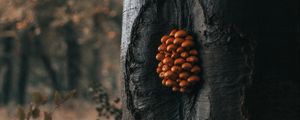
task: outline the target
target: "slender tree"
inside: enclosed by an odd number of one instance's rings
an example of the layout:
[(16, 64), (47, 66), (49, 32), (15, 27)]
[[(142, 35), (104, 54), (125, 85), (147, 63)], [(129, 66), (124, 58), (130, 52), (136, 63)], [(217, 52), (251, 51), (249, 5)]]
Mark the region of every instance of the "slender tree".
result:
[(68, 47), (67, 48), (67, 67), (68, 85), (68, 89), (76, 89), (78, 84), (80, 73), (80, 53), (79, 49), (80, 47), (78, 43), (78, 40), (77, 35), (75, 31), (74, 25), (75, 24), (71, 21), (64, 25), (63, 30), (65, 35), (66, 43)]
[[(2, 91), (3, 97), (2, 95), (3, 101), (3, 103), (6, 104), (9, 102), (11, 95), (12, 91), (13, 79), (13, 56), (12, 51), (13, 53), (14, 40), (16, 36), (8, 35), (4, 36), (0, 36), (1, 42), (3, 42), (4, 48), (4, 56), (3, 61), (5, 65), (4, 69), (5, 68), (6, 68), (5, 70), (2, 87)], [(13, 23), (12, 25), (10, 22), (4, 30), (9, 31), (11, 31), (13, 27)]]
[[(52, 83), (52, 85), (55, 90), (59, 90), (63, 89), (61, 82), (59, 82), (58, 76), (56, 71), (55, 70), (52, 65), (53, 62), (45, 50), (43, 42), (43, 37), (46, 36), (47, 32), (49, 32), (48, 29), (50, 27), (50, 23), (53, 22), (54, 17), (53, 19), (54, 13), (50, 11), (52, 11), (61, 6), (64, 5), (65, 1), (66, 0), (59, 0), (61, 1), (55, 0), (51, 1), (44, 1), (36, 2), (36, 3), (33, 8), (34, 8), (35, 16), (36, 23), (39, 24), (35, 27), (39, 27), (38, 28), (40, 33), (35, 36), (34, 39), (34, 44), (36, 48), (38, 51), (37, 52), (46, 70), (47, 71)], [(46, 8), (43, 6), (47, 5), (48, 7)], [(44, 15), (47, 14), (46, 16)]]
[(17, 87), (18, 91), (17, 89), (18, 94), (17, 97), (17, 102), (20, 104), (24, 104), (26, 99), (25, 97), (26, 95), (26, 90), (29, 74), (29, 69), (30, 65), (29, 64), (30, 56), (31, 41), (30, 43), (32, 37), (30, 37), (32, 34), (32, 26), (29, 26), (25, 28), (20, 30), (19, 32), (20, 36), (20, 41), (21, 45), (20, 52), (20, 64)]
[[(299, 2), (274, 0), (270, 1), (246, 0), (238, 1), (220, 0), (124, 0), (123, 25), (121, 52), (121, 58), (123, 73), (123, 120), (250, 120), (292, 120), (299, 119), (300, 105), (299, 82), (297, 74), (297, 69), (299, 72), (299, 51), (297, 51), (299, 40), (299, 13)], [(171, 92), (171, 90), (162, 86), (159, 78), (155, 71), (156, 66), (158, 62), (155, 59), (155, 54), (160, 43), (160, 37), (169, 32), (172, 28), (184, 29), (193, 34), (200, 52), (203, 70), (202, 75), (203, 84), (198, 86), (193, 92), (184, 94)]]
[(12, 85), (12, 76), (13, 72), (12, 55), (12, 51), (14, 39), (10, 37), (6, 37), (8, 38), (4, 38), (4, 42), (5, 48), (4, 47), (5, 54), (4, 61), (6, 65), (6, 70), (4, 75), (3, 88), (2, 86), (3, 96), (3, 103), (6, 104), (9, 102), (10, 98), (11, 91)]
[(35, 47), (37, 49), (36, 53), (37, 52), (42, 62), (43, 63), (46, 70), (47, 71), (50, 78), (52, 82), (52, 85), (55, 90), (61, 90), (62, 88), (58, 80), (58, 78), (55, 70), (52, 66), (52, 62), (50, 58), (46, 53), (44, 49), (44, 45), (42, 43), (41, 35), (39, 34), (37, 35), (35, 35), (34, 40), (33, 38)]

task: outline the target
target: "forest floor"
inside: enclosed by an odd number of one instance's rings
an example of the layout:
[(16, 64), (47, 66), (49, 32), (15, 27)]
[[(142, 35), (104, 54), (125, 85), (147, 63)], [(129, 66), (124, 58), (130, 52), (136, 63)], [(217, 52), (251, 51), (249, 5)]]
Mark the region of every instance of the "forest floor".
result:
[[(87, 101), (79, 100), (72, 100), (59, 107), (61, 108), (56, 109), (53, 115), (53, 120), (96, 120), (97, 118), (97, 112), (95, 109), (95, 104), (93, 104)], [(0, 120), (18, 120), (17, 117), (17, 106), (15, 105), (10, 105), (5, 107), (1, 106), (0, 109)], [(45, 110), (47, 110), (51, 109), (52, 105), (46, 105), (48, 106), (41, 107), (41, 112)], [(110, 119), (102, 118), (99, 120), (108, 120)], [(44, 120), (41, 118), (39, 119), (35, 119), (38, 120)], [(27, 106), (25, 109), (28, 108)]]

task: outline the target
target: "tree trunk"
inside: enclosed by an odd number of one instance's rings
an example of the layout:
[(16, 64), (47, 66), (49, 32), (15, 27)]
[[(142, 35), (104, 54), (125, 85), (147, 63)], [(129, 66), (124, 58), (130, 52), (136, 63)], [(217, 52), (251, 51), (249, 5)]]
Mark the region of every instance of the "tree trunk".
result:
[(98, 35), (97, 34), (102, 32), (100, 20), (101, 16), (102, 15), (98, 13), (94, 13), (92, 19), (94, 25), (93, 30), (94, 33), (93, 38), (93, 43), (94, 45), (92, 49), (93, 58), (93, 62), (92, 62), (90, 70), (91, 84), (99, 84), (101, 80), (102, 76), (102, 75), (101, 71), (99, 74), (99, 67), (101, 70), (102, 66), (102, 58), (100, 58), (101, 49), (102, 45), (100, 44), (99, 43), (99, 39), (103, 39), (98, 37), (100, 36)]
[(100, 79), (102, 75), (99, 75), (99, 71), (98, 73), (100, 66), (101, 68), (101, 60), (99, 56), (100, 50), (99, 48), (94, 48), (92, 49), (93, 59), (92, 66), (90, 68), (90, 75), (89, 73), (91, 81), (89, 82), (92, 84), (99, 84)]
[[(265, 120), (269, 119), (276, 120), (294, 120), (300, 118), (298, 114), (300, 105), (299, 82), (296, 75), (297, 67), (299, 67), (297, 49), (297, 32), (299, 35), (299, 24), (296, 26), (299, 20), (297, 10), (299, 8), (298, 3), (285, 1), (274, 1), (265, 2), (249, 0), (240, 1), (218, 0), (204, 0), (200, 1), (192, 0), (188, 1), (184, 0), (125, 0), (123, 14), (123, 27), (121, 51), (121, 58), (123, 73), (123, 120), (130, 120), (219, 120)], [(201, 52), (200, 53), (203, 70), (202, 77), (204, 82), (202, 86), (197, 86), (196, 90), (187, 94), (177, 93), (171, 92), (171, 90), (162, 86), (159, 78), (155, 71), (156, 66), (158, 62), (155, 59), (155, 54), (160, 43), (160, 38), (174, 28), (184, 29), (193, 35)], [(285, 92), (283, 89), (289, 89)]]
[(77, 35), (75, 31), (74, 25), (71, 21), (67, 23), (64, 26), (64, 33), (66, 41), (67, 47), (67, 67), (68, 85), (68, 89), (70, 90), (75, 89), (77, 88), (80, 75), (80, 52), (79, 47), (80, 47), (78, 43), (78, 39)]
[(49, 57), (46, 53), (44, 49), (44, 45), (42, 43), (41, 39), (41, 35), (38, 35), (34, 37), (34, 41), (36, 49), (37, 49), (37, 53), (38, 53), (41, 60), (44, 65), (45, 68), (48, 73), (49, 76), (52, 82), (52, 85), (55, 90), (60, 90), (63, 88), (61, 88), (59, 83), (58, 80), (57, 75), (54, 69), (51, 64), (52, 63), (50, 58)]
[(12, 89), (10, 88), (12, 88), (13, 66), (13, 57), (12, 53), (14, 42), (14, 38), (10, 37), (5, 37), (4, 39), (3, 37), (4, 49), (4, 60), (3, 60), (5, 64), (6, 68), (4, 76), (2, 88), (3, 96), (3, 103), (6, 104), (9, 102)]
[[(38, 51), (37, 52), (50, 78), (54, 89), (59, 91), (63, 89), (63, 87), (62, 82), (59, 82), (58, 73), (52, 66), (52, 62), (48, 55), (47, 54), (44, 48), (43, 41), (42, 39), (47, 33), (51, 23), (53, 22), (54, 18), (55, 17), (53, 17), (55, 13), (51, 11), (53, 11), (59, 7), (65, 4), (66, 0), (53, 0), (49, 1), (43, 1), (35, 2), (37, 3), (33, 6), (35, 17), (35, 19), (37, 23), (41, 33), (39, 35), (35, 36), (34, 42), (36, 47)], [(47, 8), (43, 7), (45, 6), (49, 6)]]
[(26, 98), (25, 98), (27, 82), (29, 73), (29, 62), (30, 48), (30, 39), (29, 28), (27, 28), (25, 29), (20, 31), (20, 41), (21, 45), (20, 52), (20, 62), (19, 75), (17, 87), (18, 91), (17, 100), (19, 104), (23, 105), (25, 102)]

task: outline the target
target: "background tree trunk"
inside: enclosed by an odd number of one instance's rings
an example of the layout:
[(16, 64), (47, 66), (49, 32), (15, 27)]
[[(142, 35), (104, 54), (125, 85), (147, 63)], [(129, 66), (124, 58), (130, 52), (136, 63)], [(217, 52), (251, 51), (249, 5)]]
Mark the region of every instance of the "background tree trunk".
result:
[(29, 57), (31, 48), (30, 46), (30, 42), (32, 37), (30, 36), (32, 31), (28, 30), (32, 27), (29, 27), (25, 29), (20, 31), (20, 33), (19, 33), (21, 37), (20, 41), (21, 45), (20, 52), (20, 64), (18, 80), (17, 91), (18, 93), (17, 98), (17, 102), (22, 105), (25, 103), (26, 98), (26, 92), (27, 82), (29, 75)]
[(55, 70), (52, 66), (51, 63), (52, 63), (50, 58), (49, 57), (46, 53), (44, 49), (44, 45), (42, 44), (41, 35), (36, 35), (34, 38), (34, 42), (37, 52), (38, 53), (41, 60), (44, 65), (45, 69), (47, 72), (52, 82), (52, 85), (55, 90), (60, 90), (58, 91), (62, 90), (62, 88), (58, 81), (58, 78)]
[[(176, 0), (172, 1), (162, 0), (125, 0), (123, 12), (123, 26), (121, 56), (124, 83), (123, 94), (123, 119), (126, 120), (200, 120), (264, 120), (268, 119), (277, 120), (292, 120), (299, 119), (300, 105), (299, 83), (297, 73), (297, 69), (299, 72), (299, 50), (297, 50), (299, 43), (299, 16), (299, 2), (274, 0), (263, 2), (256, 0), (231, 1), (227, 0), (204, 0), (200, 1), (194, 0)], [(204, 84), (191, 93), (187, 94), (173, 93), (167, 88), (162, 87), (159, 77), (155, 72), (156, 65), (155, 54), (160, 43), (160, 38), (163, 34), (167, 34), (173, 28), (184, 29), (193, 34), (201, 51), (200, 55), (202, 60), (203, 76)]]
[(69, 90), (76, 89), (77, 87), (80, 75), (80, 53), (79, 46), (77, 38), (78, 38), (76, 33), (75, 30), (74, 25), (71, 20), (70, 22), (66, 23), (62, 29), (64, 29), (64, 33), (66, 37), (65, 36), (67, 47), (67, 68), (68, 74), (67, 72), (68, 80), (68, 88)]
[(4, 69), (4, 73), (2, 86), (1, 90), (1, 95), (0, 95), (2, 99), (0, 100), (4, 105), (9, 103), (11, 96), (12, 91), (13, 81), (13, 63), (14, 59), (13, 54), (15, 42), (16, 35), (14, 31), (14, 22), (10, 23), (8, 23), (4, 25), (2, 23), (1, 26), (2, 26), (0, 29), (4, 31), (3, 34), (0, 35), (0, 42), (3, 43), (4, 47), (3, 49), (4, 53), (3, 59), (4, 67), (1, 67), (1, 69)]
[(13, 77), (13, 63), (12, 65), (13, 58), (12, 54), (14, 42), (14, 38), (12, 37), (7, 37), (3, 38), (4, 48), (4, 54), (5, 52), (4, 58), (5, 68), (6, 68), (3, 80), (2, 90), (3, 94), (3, 103), (6, 104), (9, 102), (12, 89)]

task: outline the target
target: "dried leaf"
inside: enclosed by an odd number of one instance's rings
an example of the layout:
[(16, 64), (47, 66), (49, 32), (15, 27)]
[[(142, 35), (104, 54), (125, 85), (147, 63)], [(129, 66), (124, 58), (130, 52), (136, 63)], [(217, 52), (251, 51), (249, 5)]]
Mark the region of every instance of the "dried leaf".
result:
[(31, 113), (32, 117), (34, 118), (38, 118), (40, 115), (40, 111), (38, 107), (34, 107)]
[(76, 94), (76, 90), (71, 90), (71, 91), (67, 93), (64, 97), (65, 101), (66, 100), (70, 98), (75, 96)]
[(25, 112), (23, 108), (22, 107), (18, 107), (17, 110), (17, 114), (18, 120), (25, 120)]
[(45, 97), (43, 97), (43, 95), (41, 93), (37, 92), (33, 92), (31, 96), (32, 96), (32, 102), (38, 105), (40, 105), (44, 103), (45, 103)]
[(44, 120), (52, 120), (52, 116), (51, 113), (44, 111)]
[(48, 97), (47, 96), (43, 96), (43, 98), (41, 104), (43, 105), (47, 103), (48, 99)]
[(120, 102), (120, 98), (116, 98), (114, 101), (115, 104), (116, 102), (116, 104)]
[(56, 105), (59, 105), (61, 103), (62, 99), (62, 97), (60, 93), (56, 91), (54, 95), (54, 101)]
[(30, 104), (29, 108), (29, 112), (28, 110), (26, 117), (26, 120), (30, 120), (30, 119), (32, 115), (32, 111), (34, 107), (33, 104)]

